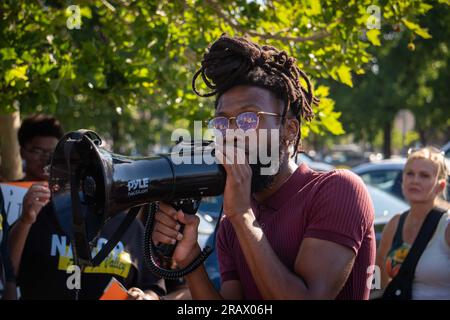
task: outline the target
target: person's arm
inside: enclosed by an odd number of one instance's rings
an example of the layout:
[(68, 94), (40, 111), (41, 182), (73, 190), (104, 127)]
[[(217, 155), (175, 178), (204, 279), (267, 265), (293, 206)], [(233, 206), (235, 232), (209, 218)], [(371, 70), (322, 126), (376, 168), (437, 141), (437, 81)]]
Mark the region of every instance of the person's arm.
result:
[[(219, 300), (223, 299), (228, 300), (243, 300), (243, 291), (240, 282), (237, 280), (232, 280), (224, 281), (221, 287), (220, 292), (217, 291), (213, 283), (209, 278), (207, 273), (203, 265), (202, 265), (191, 273), (185, 276), (191, 295), (194, 300)], [(196, 247), (198, 248), (193, 253), (194, 257), (200, 253), (200, 247)]]
[(192, 300), (192, 298), (188, 287), (185, 280), (181, 280), (165, 280), (165, 282), (167, 293), (165, 296), (161, 297), (161, 299), (168, 300)]
[[(351, 249), (332, 242), (318, 239), (304, 239), (295, 263), (295, 273), (290, 272), (277, 257), (255, 220), (247, 215), (243, 215), (241, 221), (234, 220), (233, 224), (246, 259), (256, 283), (264, 299), (323, 299), (336, 297), (347, 279), (353, 265), (355, 254)], [(236, 280), (225, 281), (222, 286), (220, 294), (215, 288), (208, 276), (203, 265), (185, 277), (187, 281), (193, 299), (243, 299), (243, 292), (240, 282)], [(186, 225), (184, 232), (187, 238), (190, 234), (189, 228), (199, 223), (192, 222), (197, 217), (185, 215), (181, 212), (171, 212), (173, 209), (162, 204), (161, 208), (168, 214), (157, 214), (157, 220), (164, 221), (165, 226), (155, 226), (156, 236), (153, 241), (169, 243), (178, 236), (166, 227), (170, 222), (170, 214)], [(183, 260), (178, 260), (181, 267), (187, 266), (199, 253), (200, 249), (197, 244), (196, 249), (189, 248)], [(180, 257), (183, 246), (184, 237), (179, 243), (174, 253), (174, 257)], [(171, 229), (175, 229), (175, 218)], [(160, 232), (164, 229), (164, 235)]]
[[(194, 300), (220, 300), (225, 298), (218, 292), (209, 278), (205, 269), (203, 265), (202, 265), (191, 273), (185, 276), (191, 295)], [(198, 254), (200, 251), (198, 249)]]
[[(5, 277), (5, 284), (4, 291), (2, 299), (7, 300), (17, 300), (17, 292), (16, 279), (10, 258), (8, 243), (9, 230), (10, 228), (8, 224), (6, 214), (0, 212), (2, 215), (3, 219), (3, 239), (0, 239), (1, 245), (1, 251), (0, 255), (3, 260), (4, 273)], [(0, 211), (3, 210), (2, 203), (0, 203)]]
[(376, 261), (376, 265), (380, 268), (381, 288), (383, 290), (386, 288), (390, 281), (390, 278), (387, 272), (386, 267), (386, 261), (387, 255), (391, 247), (394, 235), (399, 221), (400, 215), (396, 215), (386, 224), (383, 230), (380, 242), (377, 250)]
[[(182, 268), (187, 266), (197, 257), (200, 252), (200, 248), (197, 241), (197, 231), (199, 223), (199, 218), (194, 215), (184, 214), (181, 210), (177, 212), (173, 207), (164, 203), (160, 203), (158, 211), (155, 216), (155, 224), (152, 236), (152, 241), (156, 244), (160, 243), (173, 244), (178, 240), (178, 243), (172, 257), (175, 262)], [(185, 277), (193, 299), (217, 300), (220, 299), (231, 299), (235, 300), (242, 299), (243, 295), (241, 286), (239, 281), (225, 281), (222, 285), (220, 294), (215, 288), (208, 276), (203, 266), (201, 266)], [(180, 223), (185, 224), (183, 234), (178, 233)]]
[(9, 240), (8, 238), (10, 253), (10, 257), (16, 276), (18, 272), (22, 255), (29, 232), (37, 217), (42, 208), (49, 202), (50, 196), (50, 191), (46, 182), (33, 184), (25, 195), (23, 201), (23, 211), (21, 217), (13, 224), (9, 233)]
[(330, 241), (312, 238), (307, 238), (303, 240), (295, 262), (295, 269), (292, 273), (278, 258), (251, 211), (246, 214), (240, 215), (230, 220), (237, 235), (241, 247), (251, 272), (261, 294), (264, 299), (285, 299), (289, 300), (302, 299), (334, 299), (342, 289), (352, 269), (355, 257), (355, 253), (351, 249)]

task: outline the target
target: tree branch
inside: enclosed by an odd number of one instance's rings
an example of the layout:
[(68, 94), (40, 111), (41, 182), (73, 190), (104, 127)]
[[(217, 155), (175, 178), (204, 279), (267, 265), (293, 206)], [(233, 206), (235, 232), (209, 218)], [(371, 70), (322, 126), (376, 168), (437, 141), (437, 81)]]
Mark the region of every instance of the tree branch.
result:
[(114, 12), (116, 11), (115, 7), (109, 3), (109, 2), (105, 0), (101, 0), (102, 3), (110, 10)]
[(285, 42), (293, 41), (296, 42), (300, 42), (313, 41), (324, 38), (330, 35), (325, 29), (309, 36), (305, 37), (299, 37), (283, 36), (279, 34), (263, 33), (258, 32), (253, 30), (247, 30), (238, 23), (239, 22), (234, 21), (223, 12), (220, 7), (215, 1), (211, 0), (204, 0), (216, 14), (235, 29), (243, 33), (266, 40), (279, 40)]

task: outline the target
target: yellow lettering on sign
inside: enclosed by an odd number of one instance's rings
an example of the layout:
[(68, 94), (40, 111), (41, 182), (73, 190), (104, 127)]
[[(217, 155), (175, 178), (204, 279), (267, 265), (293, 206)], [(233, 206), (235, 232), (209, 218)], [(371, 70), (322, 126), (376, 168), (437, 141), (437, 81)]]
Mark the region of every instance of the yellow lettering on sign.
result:
[[(95, 267), (87, 267), (82, 271), (85, 273), (108, 274), (111, 274), (127, 278), (131, 267), (131, 257), (128, 252), (122, 251), (118, 256), (114, 256), (112, 253), (99, 265)], [(73, 259), (66, 256), (60, 256), (58, 264), (58, 270), (62, 270), (66, 271), (69, 266), (73, 264)]]

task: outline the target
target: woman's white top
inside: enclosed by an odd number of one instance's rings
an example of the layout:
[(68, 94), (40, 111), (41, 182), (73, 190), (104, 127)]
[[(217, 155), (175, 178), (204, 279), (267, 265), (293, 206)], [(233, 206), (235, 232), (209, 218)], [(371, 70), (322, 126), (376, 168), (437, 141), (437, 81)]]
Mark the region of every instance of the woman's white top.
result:
[(433, 236), (427, 246), (418, 262), (415, 272), (415, 277), (412, 288), (412, 298), (415, 300), (426, 300), (430, 299), (443, 300), (450, 300), (450, 247), (446, 240), (446, 231), (447, 227), (450, 223), (450, 210), (443, 215)]

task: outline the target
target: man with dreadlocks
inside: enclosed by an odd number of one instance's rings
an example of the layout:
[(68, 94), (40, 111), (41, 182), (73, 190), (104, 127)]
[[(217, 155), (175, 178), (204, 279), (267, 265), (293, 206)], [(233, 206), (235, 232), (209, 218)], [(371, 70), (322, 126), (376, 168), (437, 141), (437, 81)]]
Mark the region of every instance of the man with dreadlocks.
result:
[[(200, 267), (188, 275), (186, 279), (194, 299), (368, 299), (372, 275), (369, 271), (375, 260), (375, 240), (373, 226), (373, 209), (368, 193), (361, 180), (351, 172), (344, 170), (321, 173), (313, 171), (304, 162), (298, 167), (293, 159), (300, 141), (300, 125), (302, 120), (311, 120), (313, 116), (312, 105), (318, 103), (309, 80), (305, 73), (297, 67), (293, 58), (271, 46), (261, 46), (246, 39), (222, 35), (209, 49), (193, 79), (193, 89), (200, 96), (216, 96), (216, 117), (209, 122), (216, 129), (270, 129), (279, 130), (280, 154), (278, 171), (272, 176), (260, 175), (261, 164), (223, 164), (227, 175), (223, 207), (224, 217), (221, 222), (217, 238), (217, 249), (222, 283), (220, 293), (216, 291), (204, 268)], [(192, 262), (201, 250), (197, 242), (198, 217), (184, 214), (161, 202), (152, 239), (156, 243), (178, 243), (173, 258), (182, 268)], [(212, 92), (205, 94), (198, 93), (195, 83), (199, 75)], [(185, 224), (183, 234), (179, 234), (180, 224)]]

